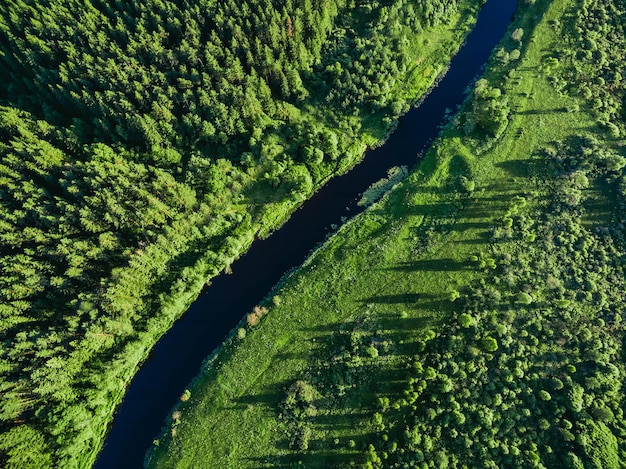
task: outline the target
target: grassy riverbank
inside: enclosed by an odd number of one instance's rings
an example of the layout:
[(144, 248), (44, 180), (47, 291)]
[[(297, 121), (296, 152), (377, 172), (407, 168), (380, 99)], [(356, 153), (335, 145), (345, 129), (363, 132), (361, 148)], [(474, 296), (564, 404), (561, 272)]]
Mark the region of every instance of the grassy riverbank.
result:
[[(254, 316), (200, 374), (172, 416), (151, 455), (149, 467), (346, 467), (354, 463), (368, 467), (400, 467), (409, 461), (440, 467), (492, 465), (507, 467), (616, 467), (624, 457), (620, 371), (624, 280), (620, 258), (624, 252), (621, 173), (625, 148), (615, 132), (565, 78), (577, 64), (576, 2), (569, 0), (525, 2), (470, 101), (437, 141), (414, 173), (373, 208), (346, 225), (276, 290), (259, 325)], [(600, 71), (589, 65), (588, 74), (595, 83)]]

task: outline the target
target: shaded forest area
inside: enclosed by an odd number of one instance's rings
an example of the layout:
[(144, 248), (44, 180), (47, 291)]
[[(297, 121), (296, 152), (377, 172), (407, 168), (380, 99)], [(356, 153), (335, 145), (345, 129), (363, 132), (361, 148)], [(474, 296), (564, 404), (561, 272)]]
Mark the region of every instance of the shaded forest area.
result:
[(93, 461), (114, 408), (137, 363), (206, 282), (242, 252), (261, 226), (267, 233), (278, 221), (266, 217), (269, 202), (285, 212), (312, 193), (326, 178), (358, 161), (365, 142), (382, 138), (394, 119), (412, 102), (400, 96), (398, 80), (415, 65), (414, 34), (460, 17), (456, 0), (321, 1), (219, 2), (210, 0), (78, 1), (10, 0), (0, 5), (0, 271), (0, 390), (2, 394), (0, 464), (4, 467), (86, 467)]

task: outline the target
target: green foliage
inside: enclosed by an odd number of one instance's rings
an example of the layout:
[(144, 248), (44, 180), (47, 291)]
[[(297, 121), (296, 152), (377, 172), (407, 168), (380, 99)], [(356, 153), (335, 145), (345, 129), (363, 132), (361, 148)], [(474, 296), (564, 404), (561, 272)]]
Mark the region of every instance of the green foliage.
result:
[(481, 345), (483, 349), (484, 350), (488, 352), (495, 352), (498, 348), (498, 343), (496, 339), (488, 336), (481, 339)]
[(581, 434), (583, 435), (582, 442), (582, 446), (584, 453), (584, 459), (586, 466), (592, 469), (618, 469), (621, 467), (618, 449), (618, 442), (616, 437), (606, 425), (602, 422), (597, 422), (589, 421), (582, 429)]
[[(417, 6), (400, 0), (362, 5), (342, 0), (279, 2), (17, 0), (0, 4), (0, 380), (2, 391), (0, 464), (7, 467), (83, 467), (93, 462), (100, 440), (134, 368), (208, 281), (241, 254), (259, 231), (262, 235), (283, 221), (287, 214), (337, 171), (344, 171), (360, 158), (365, 147), (383, 137), (394, 118), (436, 77), (403, 80), (416, 70), (421, 75), (424, 66), (413, 68), (423, 52), (429, 62), (435, 59), (433, 51), (455, 49), (465, 31), (451, 32), (455, 24), (437, 29), (447, 40), (421, 49), (416, 31), (459, 16), (457, 1), (429, 0)], [(446, 52), (427, 65), (438, 67), (447, 61)], [(257, 311), (247, 317), (256, 326), (261, 316)], [(302, 446), (308, 441), (306, 430), (299, 437)]]
[(467, 328), (472, 326), (476, 324), (475, 323), (474, 318), (470, 315), (466, 313), (464, 313), (459, 316), (459, 323), (460, 323), (462, 327)]
[[(369, 211), (329, 241), (305, 267), (285, 282), (283, 314), (298, 310), (292, 318), (265, 328), (263, 338), (247, 337), (224, 367), (225, 373), (205, 379), (207, 399), (221, 391), (226, 373), (235, 384), (248, 368), (270, 370), (247, 376), (254, 397), (284, 380), (304, 379), (318, 389), (317, 415), (306, 417), (316, 447), (285, 453), (283, 424), (267, 438), (256, 438), (253, 452), (263, 452), (274, 465), (297, 462), (314, 467), (354, 466), (365, 467), (617, 467), (624, 454), (624, 306), (626, 286), (623, 263), (626, 247), (622, 148), (595, 126), (593, 116), (584, 104), (577, 113), (567, 111), (577, 100), (558, 80), (571, 64), (560, 48), (582, 31), (560, 29), (579, 21), (572, 15), (588, 14), (574, 2), (524, 1), (511, 32), (523, 27), (519, 68), (495, 54), (478, 92), (429, 153), (421, 167), (374, 210)], [(215, 398), (212, 410), (199, 409), (184, 438), (174, 439), (160, 463), (164, 468), (182, 453), (193, 453), (187, 438), (208, 439), (216, 425), (231, 422), (230, 441), (240, 441), (238, 419), (244, 417), (236, 397), (224, 403)], [(499, 139), (486, 146), (483, 139), (494, 137), (477, 124), (484, 110), (475, 100), (496, 101), (507, 96), (511, 109)], [(307, 345), (276, 347), (274, 355), (262, 360), (250, 352), (287, 331)], [(263, 403), (247, 423), (256, 429), (276, 429), (276, 422)], [(479, 190), (470, 199), (460, 191), (459, 181), (471, 174)], [(612, 73), (597, 64), (588, 74), (594, 85), (601, 86), (597, 72)], [(457, 154), (468, 155), (468, 168), (460, 171), (452, 162)], [(451, 288), (463, 289), (463, 298), (448, 302)], [(371, 345), (382, 353), (374, 360), (366, 358)], [(233, 444), (211, 445), (228, 455)], [(501, 44), (505, 52), (516, 39), (509, 35)], [(595, 48), (600, 48), (601, 35), (594, 35)], [(591, 29), (600, 28), (599, 14)], [(282, 357), (295, 357), (288, 366)], [(624, 38), (612, 35), (616, 45)]]
[(462, 177), (461, 180), (462, 185), (464, 190), (471, 194), (471, 193), (475, 191), (476, 185), (475, 181), (466, 177)]
[(591, 105), (599, 122), (605, 126), (613, 138), (617, 138), (624, 133), (624, 100), (626, 96), (626, 85), (620, 73), (626, 64), (626, 55), (624, 51), (623, 18), (626, 8), (622, 3), (605, 0), (584, 0), (578, 8), (575, 20), (575, 33), (566, 35), (567, 41), (561, 52), (570, 64), (559, 72), (563, 79), (560, 83), (567, 83), (571, 86), (578, 89), (580, 93)]
[(0, 450), (4, 452), (7, 456), (8, 460), (20, 467), (50, 467), (52, 458), (50, 454), (43, 435), (39, 432), (28, 425), (20, 425), (15, 427), (3, 434), (0, 440)]
[(521, 292), (516, 296), (516, 300), (519, 304), (526, 305), (530, 305), (533, 301), (533, 299), (531, 295), (525, 292)]
[(551, 399), (551, 397), (550, 393), (544, 390), (540, 390), (538, 394), (539, 398), (543, 401), (550, 401)]
[(289, 439), (291, 446), (301, 451), (307, 450), (312, 436), (312, 431), (307, 422), (312, 416), (316, 415), (317, 410), (314, 404), (318, 394), (315, 388), (310, 384), (302, 380), (298, 380), (289, 387), (287, 394), (281, 406), (282, 410), (281, 417), (286, 420), (291, 422)]
[(356, 204), (360, 206), (366, 207), (371, 205), (382, 197), (387, 192), (393, 188), (397, 184), (408, 175), (408, 170), (406, 166), (394, 167), (388, 170), (388, 176), (373, 184), (362, 194), (361, 198)]
[(315, 413), (315, 407), (313, 406), (317, 393), (314, 387), (310, 384), (301, 380), (299, 380), (290, 386), (283, 404), (283, 411), (285, 415), (291, 418), (300, 419)]
[(508, 119), (510, 111), (507, 98), (504, 96), (499, 88), (490, 86), (487, 80), (483, 78), (476, 83), (472, 103), (472, 111), (466, 114), (465, 130), (468, 134), (474, 132), (479, 135), (482, 135), (488, 138), (496, 138), (500, 136), (508, 124)]

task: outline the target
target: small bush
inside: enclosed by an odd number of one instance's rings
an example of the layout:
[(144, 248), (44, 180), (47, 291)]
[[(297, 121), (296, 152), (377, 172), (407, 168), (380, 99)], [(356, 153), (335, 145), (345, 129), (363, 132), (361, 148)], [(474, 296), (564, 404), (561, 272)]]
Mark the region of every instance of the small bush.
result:
[(498, 348), (498, 343), (496, 339), (492, 337), (488, 336), (481, 340), (481, 344), (483, 349), (488, 352), (493, 352), (497, 350)]
[(255, 306), (252, 312), (247, 315), (247, 324), (251, 327), (258, 325), (263, 316), (267, 314), (268, 310), (264, 307)]
[(530, 305), (533, 301), (533, 297), (529, 294), (525, 292), (522, 292), (517, 295), (516, 299), (517, 303), (524, 305)]
[(540, 390), (538, 395), (541, 400), (544, 401), (549, 401), (551, 400), (551, 396), (550, 393), (544, 390)]
[(524, 34), (524, 32), (522, 28), (516, 28), (511, 34), (511, 39), (516, 42), (520, 42)]
[(466, 313), (464, 313), (459, 316), (459, 322), (462, 327), (467, 328), (471, 327), (475, 324), (474, 319), (472, 316)]

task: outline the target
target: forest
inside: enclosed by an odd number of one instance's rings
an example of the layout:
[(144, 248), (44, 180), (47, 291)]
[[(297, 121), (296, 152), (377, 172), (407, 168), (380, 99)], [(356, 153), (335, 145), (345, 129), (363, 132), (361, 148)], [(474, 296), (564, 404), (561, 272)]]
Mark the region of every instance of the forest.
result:
[(129, 380), (151, 347), (211, 279), (245, 251), (255, 236), (266, 236), (283, 222), (292, 210), (331, 177), (356, 164), (366, 147), (381, 143), (396, 121), (432, 84), (466, 34), (480, 5), (462, 0), (275, 0), (271, 2), (195, 0), (115, 0), (8, 0), (0, 5), (0, 304), (0, 465), (7, 468), (88, 467), (93, 463), (113, 413)]
[(624, 376), (626, 368), (624, 344), (626, 225), (626, 91), (622, 73), (626, 65), (626, 5), (616, 0), (521, 0), (515, 19), (459, 113), (451, 121), (414, 171), (382, 200), (347, 224), (261, 303), (215, 361), (209, 362), (186, 392), (151, 451), (148, 467), (192, 467), (199, 462), (227, 467), (386, 468), (523, 468), (618, 469), (626, 467), (626, 442)]

